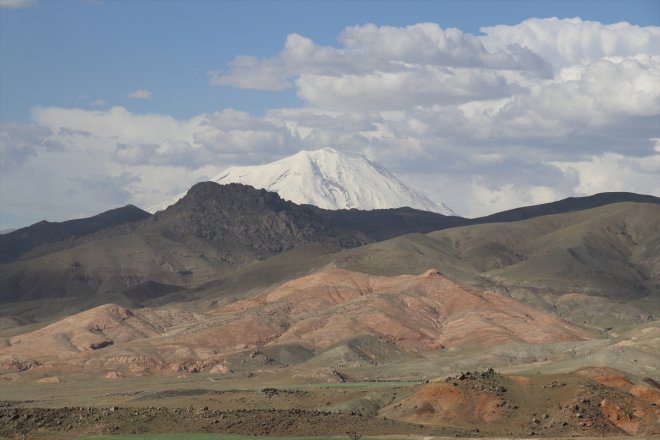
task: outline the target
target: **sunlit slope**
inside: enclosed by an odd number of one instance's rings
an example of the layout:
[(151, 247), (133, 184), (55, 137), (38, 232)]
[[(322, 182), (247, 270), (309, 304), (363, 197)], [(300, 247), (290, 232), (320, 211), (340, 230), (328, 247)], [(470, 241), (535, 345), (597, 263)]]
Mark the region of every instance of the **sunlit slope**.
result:
[(539, 217), (526, 221), (483, 225), (445, 230), (429, 234), (430, 238), (451, 250), (458, 260), (467, 261), (484, 277), (504, 286), (541, 288), (564, 292), (583, 292), (621, 299), (631, 299), (658, 294), (660, 279), (660, 205), (621, 203), (573, 213)]
[(539, 217), (518, 222), (498, 223), (453, 228), (426, 234), (412, 234), (354, 249), (341, 252), (334, 261), (337, 266), (377, 273), (397, 274), (406, 273), (419, 273), (432, 266), (453, 278), (513, 288), (519, 287), (551, 290), (559, 293), (580, 292), (620, 299), (634, 299), (658, 294), (660, 279), (660, 206), (651, 204), (619, 203), (583, 211)]

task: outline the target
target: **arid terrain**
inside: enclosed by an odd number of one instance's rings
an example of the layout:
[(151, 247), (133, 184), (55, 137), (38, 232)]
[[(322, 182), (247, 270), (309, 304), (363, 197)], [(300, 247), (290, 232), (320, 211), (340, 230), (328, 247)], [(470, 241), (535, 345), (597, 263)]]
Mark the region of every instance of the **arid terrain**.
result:
[(0, 409), (1, 434), (10, 436), (27, 431), (35, 438), (72, 438), (85, 434), (162, 432), (206, 432), (287, 436), (341, 435), (348, 431), (369, 435), (482, 436), (514, 437), (543, 436), (654, 436), (660, 433), (658, 404), (660, 392), (653, 381), (638, 378), (613, 369), (583, 369), (574, 373), (552, 374), (500, 374), (490, 369), (463, 373), (421, 383), (377, 381), (371, 382), (352, 382), (347, 377), (328, 383), (290, 384), (298, 381), (283, 372), (260, 372), (252, 376), (207, 374), (152, 376), (144, 378), (107, 378), (103, 381), (70, 377), (52, 381), (41, 380), (3, 385), (3, 395), (8, 398)]
[[(367, 232), (375, 218), (354, 212), (332, 215), (280, 200), (277, 196), (240, 186), (221, 187), (205, 183), (164, 212), (140, 220), (141, 214), (101, 216), (103, 225), (72, 234), (77, 224), (20, 230), (8, 242), (16, 245), (0, 267), (0, 434), (12, 438), (74, 439), (79, 435), (162, 432), (197, 432), (284, 436), (344, 436), (348, 431), (367, 436), (391, 435), (484, 437), (660, 436), (660, 251), (660, 206), (655, 203), (602, 203), (582, 209), (570, 203), (501, 214), (493, 224), (484, 219), (460, 225), (454, 216), (442, 229), (424, 235), (430, 221), (442, 221), (440, 213), (401, 221), (415, 211), (389, 212), (392, 231), (407, 227), (409, 234), (381, 239)], [(44, 228), (61, 233), (61, 240), (44, 239)], [(245, 213), (237, 199), (254, 201)]]

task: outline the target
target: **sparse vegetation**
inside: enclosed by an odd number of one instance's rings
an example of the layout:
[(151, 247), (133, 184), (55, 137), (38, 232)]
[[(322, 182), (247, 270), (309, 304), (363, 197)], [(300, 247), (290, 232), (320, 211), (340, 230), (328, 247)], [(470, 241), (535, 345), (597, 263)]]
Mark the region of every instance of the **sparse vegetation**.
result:
[[(183, 307), (166, 303), (185, 297), (189, 287), (162, 283), (138, 284), (126, 298), (153, 306), (116, 305), (117, 295), (103, 297), (104, 306), (94, 303), (98, 296), (84, 303), (85, 312), (45, 327), (12, 329), (19, 324), (54, 318), (39, 312), (27, 321), (17, 312), (0, 322), (0, 376), (3, 398), (0, 402), (0, 434), (19, 440), (40, 435), (49, 440), (99, 433), (78, 440), (123, 440), (364, 439), (395, 434), (447, 436), (507, 436), (591, 434), (650, 433), (660, 414), (651, 402), (658, 384), (645, 376), (653, 376), (660, 323), (651, 319), (657, 296), (618, 298), (610, 290), (601, 294), (561, 293), (565, 283), (597, 287), (602, 283), (599, 255), (617, 263), (620, 250), (639, 256), (631, 265), (613, 264), (611, 287), (627, 292), (624, 285), (646, 275), (644, 263), (654, 257), (613, 226), (630, 223), (630, 211), (640, 215), (624, 232), (654, 241), (649, 213), (657, 206), (642, 207), (601, 207), (598, 214), (583, 212), (544, 217), (515, 223), (482, 225), (402, 237), (333, 255), (318, 244), (231, 271), (200, 287)], [(49, 298), (49, 308), (65, 315), (78, 304), (65, 298)], [(185, 264), (169, 269), (175, 278), (194, 266), (192, 278), (204, 272), (204, 265)], [(75, 255), (69, 280), (91, 264), (89, 260)], [(535, 288), (549, 288), (558, 293), (538, 295), (523, 283), (543, 279)], [(140, 255), (142, 245), (131, 238), (122, 249)], [(467, 326), (451, 325), (453, 316), (471, 316)], [(498, 283), (498, 292), (485, 291), (479, 280)], [(3, 306), (8, 311), (31, 308), (18, 302)], [(44, 260), (37, 258), (16, 262), (17, 267)], [(331, 262), (338, 268), (317, 272)], [(618, 247), (598, 245), (614, 239)], [(592, 368), (594, 360), (611, 368)], [(643, 282), (655, 283), (656, 272)], [(241, 335), (236, 340), (218, 335)], [(539, 310), (551, 306), (551, 315)], [(417, 333), (400, 330), (423, 328)], [(395, 276), (397, 271), (415, 275)]]
[(298, 440), (340, 440), (342, 437), (314, 436), (288, 437), (254, 436), (242, 435), (220, 434), (190, 433), (166, 433), (162, 434), (156, 433), (151, 434), (136, 434), (114, 435), (92, 436), (79, 437), (75, 440), (289, 440), (293, 439)]

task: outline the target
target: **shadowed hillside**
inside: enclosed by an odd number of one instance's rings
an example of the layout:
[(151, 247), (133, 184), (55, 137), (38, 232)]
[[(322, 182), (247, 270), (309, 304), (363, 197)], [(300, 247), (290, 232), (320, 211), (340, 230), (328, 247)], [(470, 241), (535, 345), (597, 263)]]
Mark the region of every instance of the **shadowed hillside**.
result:
[(39, 255), (0, 266), (0, 302), (10, 302), (69, 296), (87, 296), (105, 292), (119, 292), (149, 281), (175, 286), (188, 286), (211, 279), (230, 269), (286, 251), (317, 242), (332, 247), (354, 247), (368, 242), (367, 238), (358, 233), (337, 228), (318, 216), (310, 208), (283, 201), (276, 194), (237, 184), (223, 186), (209, 182), (195, 185), (181, 201), (166, 210), (138, 223), (105, 229), (93, 234), (40, 247)]
[[(23, 323), (39, 322), (109, 302), (131, 307), (205, 298), (226, 301), (319, 269), (327, 265), (385, 275), (421, 273), (429, 267), (438, 267), (449, 277), (502, 291), (537, 307), (557, 311), (569, 319), (591, 321), (601, 316), (639, 323), (657, 313), (658, 265), (657, 205), (654, 198), (623, 193), (605, 194), (517, 210), (541, 216), (517, 222), (504, 222), (456, 227), (464, 222), (478, 221), (403, 208), (371, 211), (327, 211), (284, 201), (275, 194), (237, 184), (223, 186), (209, 182), (195, 185), (184, 199), (162, 212), (140, 221), (110, 227), (34, 248), (17, 261), (0, 264), (0, 314), (9, 318), (0, 322), (0, 329)], [(411, 231), (424, 231), (438, 227), (442, 230), (428, 234), (410, 234), (360, 247), (372, 240)], [(619, 204), (610, 201), (631, 197), (652, 202)], [(565, 214), (539, 215), (557, 209), (579, 209)], [(594, 209), (581, 209), (585, 205), (606, 204)], [(615, 308), (612, 301), (629, 303)]]
[(584, 197), (570, 197), (563, 200), (509, 210), (478, 218), (473, 219), (471, 223), (484, 223), (516, 221), (546, 215), (557, 214), (590, 209), (610, 204), (628, 202), (655, 204), (660, 204), (660, 198), (654, 196), (625, 192), (606, 192)]
[(108, 227), (134, 222), (150, 218), (150, 214), (132, 205), (107, 211), (92, 217), (61, 222), (53, 222), (43, 221), (24, 228), (19, 229), (9, 233), (0, 235), (0, 262), (9, 261), (40, 247), (73, 237), (88, 235)]

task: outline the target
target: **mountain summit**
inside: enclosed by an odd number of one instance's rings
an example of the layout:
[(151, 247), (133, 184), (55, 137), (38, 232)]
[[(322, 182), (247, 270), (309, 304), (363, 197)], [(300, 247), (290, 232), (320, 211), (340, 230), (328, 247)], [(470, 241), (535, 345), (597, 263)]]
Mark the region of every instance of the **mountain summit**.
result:
[[(400, 182), (394, 175), (382, 166), (360, 155), (349, 155), (329, 148), (312, 151), (301, 151), (289, 157), (264, 165), (230, 167), (210, 180), (220, 184), (239, 183), (278, 193), (282, 198), (298, 204), (309, 204), (326, 209), (357, 209), (364, 210), (408, 207), (450, 215), (458, 215), (446, 205), (436, 203)], [(147, 211), (154, 212), (164, 209), (186, 194), (182, 193), (167, 201), (151, 207)]]

